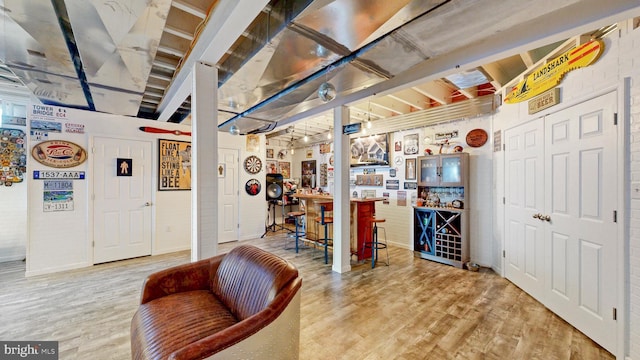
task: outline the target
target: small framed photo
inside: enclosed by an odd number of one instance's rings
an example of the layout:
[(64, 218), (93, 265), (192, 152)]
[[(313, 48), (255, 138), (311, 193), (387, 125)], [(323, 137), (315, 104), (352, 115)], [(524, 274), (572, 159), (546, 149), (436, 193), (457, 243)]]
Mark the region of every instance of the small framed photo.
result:
[(416, 158), (412, 158), (410, 159), (406, 159), (405, 164), (405, 180), (415, 180), (417, 179), (416, 168)]
[(266, 157), (267, 159), (271, 159), (274, 158), (274, 149), (270, 148), (266, 149)]

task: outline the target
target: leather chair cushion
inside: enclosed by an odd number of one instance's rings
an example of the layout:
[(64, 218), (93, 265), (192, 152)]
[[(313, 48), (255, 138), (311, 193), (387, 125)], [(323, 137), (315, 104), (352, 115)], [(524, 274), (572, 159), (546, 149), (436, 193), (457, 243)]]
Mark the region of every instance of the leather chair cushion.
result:
[(132, 358), (166, 359), (174, 352), (196, 341), (230, 327), (239, 322), (229, 309), (207, 290), (197, 290), (174, 294), (156, 299), (141, 305), (135, 315), (132, 322), (132, 342), (143, 345), (134, 347), (134, 351), (144, 351), (146, 354), (132, 354)]
[(255, 247), (238, 247), (226, 255), (222, 260), (212, 281), (211, 287), (212, 291), (231, 311), (238, 320), (243, 320), (259, 312), (268, 306), (280, 290), (293, 279), (298, 276), (298, 271), (294, 266), (283, 259), (274, 256)]

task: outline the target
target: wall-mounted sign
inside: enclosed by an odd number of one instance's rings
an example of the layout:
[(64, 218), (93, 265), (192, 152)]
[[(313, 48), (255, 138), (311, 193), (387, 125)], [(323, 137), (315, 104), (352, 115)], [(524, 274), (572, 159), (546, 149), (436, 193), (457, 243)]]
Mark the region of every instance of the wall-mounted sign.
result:
[(37, 180), (52, 179), (64, 179), (81, 180), (85, 180), (85, 171), (55, 171), (37, 170), (33, 170), (33, 179)]
[(69, 133), (84, 134), (84, 124), (69, 123), (65, 123), (64, 129), (65, 127), (65, 132)]
[(116, 161), (116, 175), (119, 176), (132, 176), (132, 169), (133, 171), (132, 163), (132, 159), (124, 158), (117, 158)]
[(486, 131), (482, 129), (478, 128), (479, 129), (474, 129), (469, 132), (466, 137), (466, 141), (469, 146), (474, 147), (480, 147), (484, 145), (487, 141), (488, 139), (488, 135)]
[(32, 148), (31, 153), (32, 157), (38, 162), (43, 165), (56, 168), (68, 168), (77, 166), (83, 163), (87, 157), (86, 151), (81, 147), (74, 143), (62, 140), (49, 140), (36, 145)]
[(25, 134), (22, 130), (5, 128), (0, 128), (0, 186), (12, 186), (13, 184), (22, 182), (26, 171), (26, 161), (27, 157), (25, 153)]
[(31, 120), (30, 124), (30, 128), (33, 130), (39, 130), (49, 132), (55, 132), (60, 133), (62, 130), (62, 123), (58, 122), (48, 121), (35, 120)]
[(549, 90), (534, 98), (528, 102), (528, 110), (530, 115), (538, 112), (553, 106), (560, 103), (560, 88), (555, 88), (550, 90)]
[(191, 142), (169, 140), (163, 139), (159, 139), (159, 155), (158, 190), (191, 190)]
[(361, 123), (352, 123), (354, 124), (343, 125), (343, 134), (348, 135), (360, 132), (361, 128)]
[(593, 40), (574, 49), (570, 50), (551, 60), (543, 66), (539, 67), (513, 88), (506, 96), (504, 102), (507, 103), (517, 103), (529, 99), (557, 86), (567, 72), (580, 68), (585, 67), (595, 62), (603, 51), (604, 47), (604, 43), (599, 40)]
[(445, 132), (434, 133), (435, 140), (440, 140), (457, 138), (459, 135), (459, 131), (457, 130), (451, 130), (453, 131)]

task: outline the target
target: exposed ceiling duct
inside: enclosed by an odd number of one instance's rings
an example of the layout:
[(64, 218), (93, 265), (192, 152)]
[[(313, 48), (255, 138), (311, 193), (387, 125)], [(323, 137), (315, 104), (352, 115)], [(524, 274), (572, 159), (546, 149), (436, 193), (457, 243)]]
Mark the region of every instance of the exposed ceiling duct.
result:
[[(547, 1), (543, 4), (518, 0), (467, 1), (463, 0), (121, 0), (0, 0), (0, 61), (0, 86), (13, 89), (20, 81), (44, 103), (174, 122), (189, 121), (191, 88), (188, 75), (195, 61), (215, 63), (219, 70), (219, 130), (228, 131), (231, 123), (238, 124), (241, 133), (276, 132), (303, 119), (320, 116), (337, 106), (350, 106), (353, 121), (390, 118), (469, 100), (491, 94), (555, 49), (554, 43), (588, 31), (636, 16), (639, 6), (636, 0), (605, 2), (598, 0)], [(317, 93), (320, 85), (329, 83), (335, 88), (335, 100), (324, 102)], [(218, 43), (218, 33), (233, 33)], [(318, 131), (325, 131), (331, 126), (319, 124)], [(536, 49), (523, 49), (524, 44), (535, 44)]]

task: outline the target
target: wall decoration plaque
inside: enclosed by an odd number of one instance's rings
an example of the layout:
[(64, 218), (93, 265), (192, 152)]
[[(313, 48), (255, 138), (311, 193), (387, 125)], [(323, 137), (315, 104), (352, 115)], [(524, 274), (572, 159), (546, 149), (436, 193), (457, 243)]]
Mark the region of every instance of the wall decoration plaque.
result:
[(261, 184), (259, 180), (255, 179), (251, 179), (247, 181), (245, 185), (245, 189), (246, 193), (252, 196), (255, 196), (259, 194), (261, 190)]
[(474, 129), (469, 132), (466, 137), (466, 141), (469, 146), (474, 147), (480, 147), (484, 145), (487, 141), (488, 139), (488, 135), (486, 131), (478, 128), (479, 129)]
[(15, 183), (23, 182), (26, 167), (25, 140), (25, 133), (21, 130), (5, 128), (0, 128), (0, 186), (11, 186)]
[(34, 146), (31, 151), (32, 157), (38, 162), (43, 165), (55, 168), (68, 168), (77, 166), (83, 163), (87, 158), (87, 154), (85, 150), (77, 144), (63, 140), (49, 140), (40, 143)]

